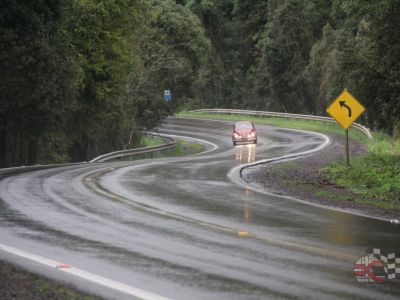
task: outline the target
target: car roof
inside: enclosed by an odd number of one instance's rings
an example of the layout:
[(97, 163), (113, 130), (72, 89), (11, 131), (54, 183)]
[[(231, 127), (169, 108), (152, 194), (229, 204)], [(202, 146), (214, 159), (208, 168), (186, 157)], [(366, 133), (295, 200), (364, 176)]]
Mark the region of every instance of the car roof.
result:
[(253, 122), (249, 121), (237, 121), (239, 122), (235, 122), (235, 124), (253, 124)]
[(235, 121), (234, 126), (242, 124), (248, 124), (252, 126), (254, 126), (253, 122), (249, 121), (238, 121), (240, 122), (236, 122)]

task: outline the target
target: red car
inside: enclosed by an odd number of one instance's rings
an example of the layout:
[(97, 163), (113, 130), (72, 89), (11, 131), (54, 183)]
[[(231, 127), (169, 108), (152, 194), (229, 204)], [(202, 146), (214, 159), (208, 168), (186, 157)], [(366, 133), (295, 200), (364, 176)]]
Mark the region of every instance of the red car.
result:
[(257, 144), (257, 135), (255, 127), (253, 122), (246, 121), (242, 121), (240, 122), (236, 122), (233, 127), (232, 138), (233, 145), (236, 146), (238, 142), (239, 143), (252, 143)]

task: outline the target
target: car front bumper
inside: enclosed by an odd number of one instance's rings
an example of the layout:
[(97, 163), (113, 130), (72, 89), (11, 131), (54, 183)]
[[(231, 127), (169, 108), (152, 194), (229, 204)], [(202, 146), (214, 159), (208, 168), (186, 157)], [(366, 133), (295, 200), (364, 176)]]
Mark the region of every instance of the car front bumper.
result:
[(232, 138), (232, 141), (236, 143), (249, 143), (257, 141), (257, 137), (241, 137), (239, 138)]

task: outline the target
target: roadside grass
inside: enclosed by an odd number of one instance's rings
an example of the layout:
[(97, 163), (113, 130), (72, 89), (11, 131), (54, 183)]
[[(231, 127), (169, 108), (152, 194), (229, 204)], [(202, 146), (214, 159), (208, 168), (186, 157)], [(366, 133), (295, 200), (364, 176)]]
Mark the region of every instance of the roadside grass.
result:
[(317, 190), (319, 191), (315, 191), (314, 193), (316, 196), (328, 199), (334, 199), (335, 197), (336, 196), (331, 193), (325, 190)]
[(165, 144), (165, 142), (160, 138), (153, 136), (147, 136), (145, 135), (141, 137), (141, 139), (140, 143), (141, 147), (159, 146), (160, 145)]
[(388, 209), (400, 209), (400, 140), (395, 141), (386, 135), (382, 134), (374, 134), (374, 139), (367, 142), (368, 149), (368, 153), (360, 157), (353, 158), (349, 167), (342, 163), (333, 164), (322, 169), (321, 172), (331, 180), (337, 184), (348, 188), (354, 192), (365, 196), (365, 201), (361, 202), (371, 205), (377, 206)]
[(196, 154), (204, 151), (204, 145), (197, 143), (184, 140), (177, 140), (176, 146), (172, 148), (148, 153), (134, 155), (126, 156), (119, 158), (114, 159), (111, 161), (132, 161), (142, 159), (159, 158), (172, 157), (188, 155)]
[(204, 151), (204, 145), (197, 143), (184, 140), (178, 140), (177, 143), (176, 147), (173, 150), (173, 156), (189, 155), (199, 153), (203, 151)]
[[(332, 122), (325, 122), (309, 120), (293, 119), (280, 118), (276, 117), (256, 116), (250, 116), (234, 114), (224, 114), (204, 113), (182, 112), (176, 114), (177, 117), (186, 117), (202, 119), (213, 119), (230, 121), (234, 122), (239, 121), (251, 121), (256, 124), (265, 125), (269, 125), (282, 128), (287, 128), (308, 130), (331, 134), (335, 134), (344, 135), (345, 131), (340, 125)], [(368, 138), (358, 130), (350, 127), (349, 132), (349, 136), (354, 139), (364, 144), (367, 142)]]
[[(366, 145), (368, 152), (364, 155), (352, 158), (350, 168), (343, 163), (337, 163), (327, 166), (320, 170), (320, 173), (336, 184), (342, 186), (356, 194), (356, 196), (350, 200), (387, 209), (391, 209), (400, 210), (400, 140), (394, 140), (388, 135), (381, 133), (373, 132), (373, 139), (369, 140), (364, 134), (355, 129), (350, 128), (349, 133), (350, 137), (361, 143)], [(236, 121), (247, 120), (252, 121), (256, 124), (269, 125), (279, 127), (308, 130), (331, 134), (335, 134), (344, 135), (344, 130), (338, 125), (334, 123), (304, 120), (239, 115), (180, 112), (176, 116), (206, 119), (215, 119), (231, 121)], [(322, 190), (316, 192), (320, 196), (330, 198), (327, 191)]]

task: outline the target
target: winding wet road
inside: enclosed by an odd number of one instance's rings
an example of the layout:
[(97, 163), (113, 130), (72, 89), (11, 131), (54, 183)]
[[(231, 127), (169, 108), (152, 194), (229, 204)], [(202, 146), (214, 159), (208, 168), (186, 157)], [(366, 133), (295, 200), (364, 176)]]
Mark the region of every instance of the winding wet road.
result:
[(11, 261), (39, 273), (74, 284), (81, 288), (108, 298), (123, 299), (366, 299), (398, 299), (400, 292), (400, 281), (388, 281), (382, 284), (361, 284), (353, 277), (353, 264), (369, 248), (392, 249), (400, 251), (400, 227), (387, 222), (316, 207), (276, 196), (261, 194), (233, 183), (227, 176), (231, 169), (243, 163), (311, 150), (324, 143), (324, 139), (315, 134), (258, 125), (259, 144), (233, 147), (230, 138), (231, 124), (224, 122), (181, 119), (168, 119), (159, 130), (164, 133), (188, 137), (207, 141), (205, 153), (192, 156), (110, 163), (84, 164), (33, 170), (0, 170), (0, 259)]

